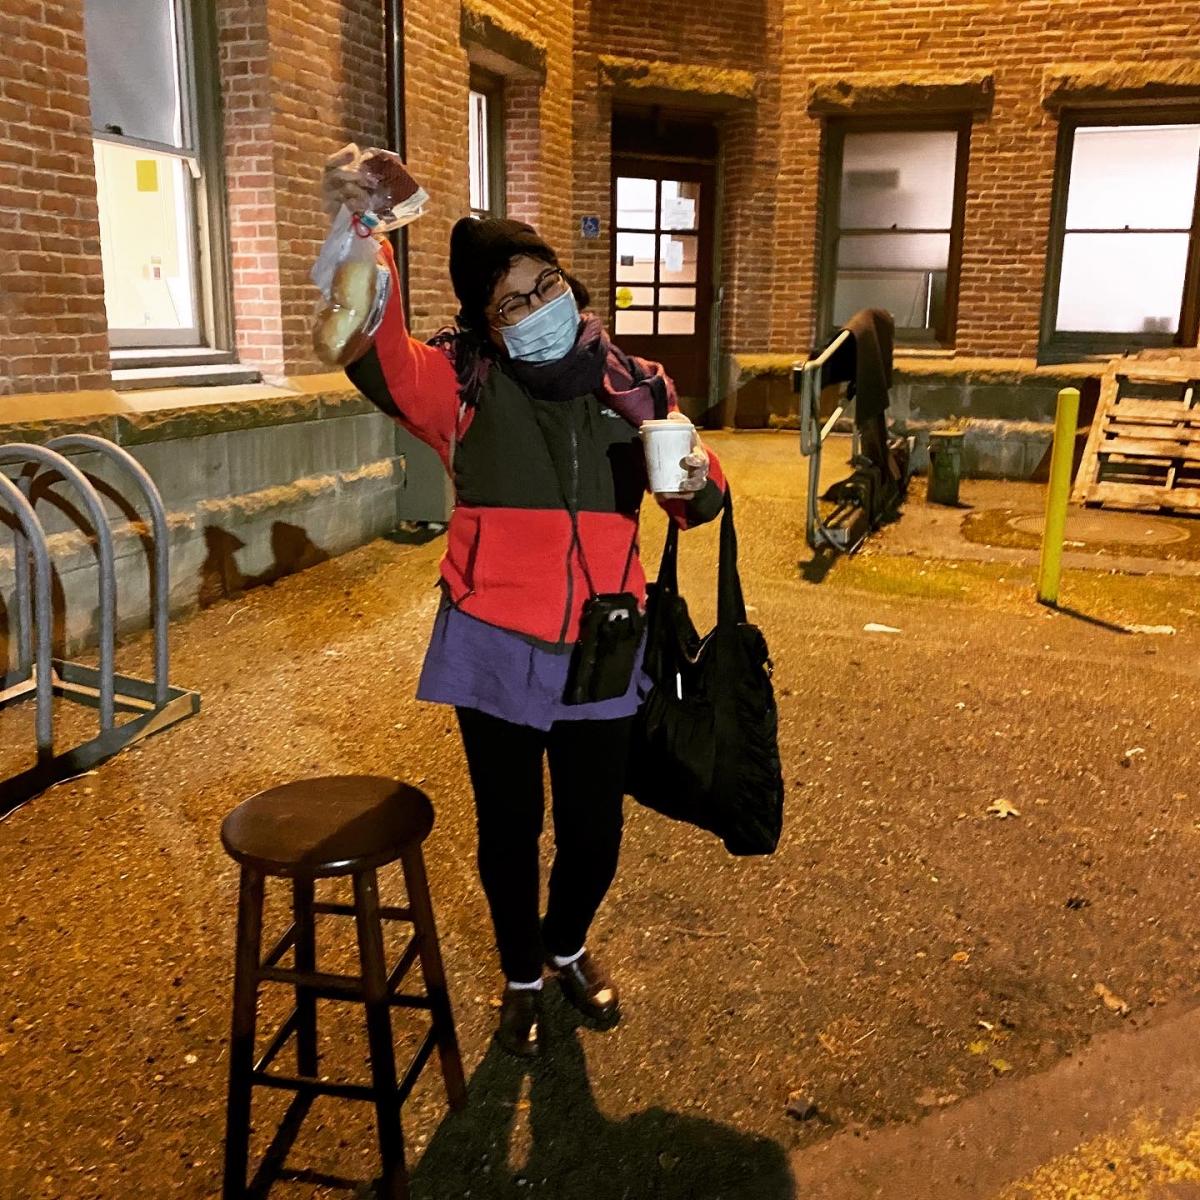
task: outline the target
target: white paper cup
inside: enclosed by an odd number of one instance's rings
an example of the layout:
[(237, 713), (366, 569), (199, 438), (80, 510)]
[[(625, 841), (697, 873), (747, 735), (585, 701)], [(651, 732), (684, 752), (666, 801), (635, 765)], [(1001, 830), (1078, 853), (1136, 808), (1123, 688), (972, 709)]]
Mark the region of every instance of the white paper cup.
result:
[(694, 426), (689, 422), (673, 420), (647, 420), (640, 425), (640, 433), (645, 453), (650, 489), (655, 494), (678, 493), (687, 476), (687, 471), (680, 461), (692, 452), (694, 439)]

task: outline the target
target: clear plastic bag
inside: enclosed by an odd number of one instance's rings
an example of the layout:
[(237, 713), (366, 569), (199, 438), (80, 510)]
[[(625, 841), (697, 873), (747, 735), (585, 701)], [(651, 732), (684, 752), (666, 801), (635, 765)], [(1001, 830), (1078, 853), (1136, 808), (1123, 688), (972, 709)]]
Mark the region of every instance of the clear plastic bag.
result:
[(314, 349), (321, 360), (331, 366), (343, 366), (361, 356), (369, 346), (382, 321), (392, 286), (392, 275), (379, 258), (378, 240), (356, 216), (342, 206), (312, 268), (311, 277), (324, 296), (316, 311), (313, 333)]
[(323, 297), (315, 316), (313, 342), (317, 355), (329, 366), (344, 366), (364, 353), (381, 323), (392, 288), (392, 275), (379, 258), (378, 236), (409, 224), (420, 216), (429, 195), (414, 181), (397, 154), (374, 148), (363, 151), (350, 143), (327, 161), (321, 186), (326, 209), (335, 216), (310, 275)]

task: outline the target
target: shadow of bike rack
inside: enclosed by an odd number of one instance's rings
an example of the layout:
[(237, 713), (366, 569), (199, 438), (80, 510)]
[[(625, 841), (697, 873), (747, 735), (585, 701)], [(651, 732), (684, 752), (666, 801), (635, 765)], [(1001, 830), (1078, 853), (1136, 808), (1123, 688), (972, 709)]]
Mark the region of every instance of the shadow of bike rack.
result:
[[(21, 464), (25, 468), (17, 482), (0, 472), (0, 502), (16, 516), (15, 549), (16, 671), (0, 676), (0, 709), (35, 697), (36, 764), (0, 782), (0, 819), (62, 780), (82, 774), (135, 743), (199, 712), (200, 693), (171, 686), (168, 681), (169, 657), (168, 633), (170, 584), (168, 527), (161, 497), (150, 475), (128, 452), (109, 441), (89, 434), (68, 434), (41, 445), (13, 443), (0, 446), (0, 464)], [(154, 647), (154, 680), (149, 682), (115, 672), (116, 582), (112, 533), (100, 494), (86, 476), (61, 453), (70, 450), (98, 453), (117, 464), (141, 494), (149, 511), (153, 550), (152, 608)], [(99, 568), (99, 667), (53, 658), (51, 645), (53, 621), (50, 554), (47, 538), (31, 499), (34, 481), (42, 471), (53, 471), (76, 490), (94, 530)], [(99, 735), (69, 750), (54, 751), (52, 699), (54, 695), (99, 709)], [(118, 724), (116, 712), (136, 715)]]

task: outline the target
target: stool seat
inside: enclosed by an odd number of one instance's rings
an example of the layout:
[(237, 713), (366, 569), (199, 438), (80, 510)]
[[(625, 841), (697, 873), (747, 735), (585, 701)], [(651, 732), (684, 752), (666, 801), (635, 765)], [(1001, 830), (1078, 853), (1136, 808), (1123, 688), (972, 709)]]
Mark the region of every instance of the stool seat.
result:
[(370, 776), (333, 776), (297, 781), (268, 789), (242, 802), (224, 821), (220, 835), (227, 853), (242, 865), (275, 876), (312, 878), (345, 875), (381, 867), (398, 859), (406, 848), (422, 844), (433, 826), (433, 808), (427, 796), (417, 789), (392, 779)]

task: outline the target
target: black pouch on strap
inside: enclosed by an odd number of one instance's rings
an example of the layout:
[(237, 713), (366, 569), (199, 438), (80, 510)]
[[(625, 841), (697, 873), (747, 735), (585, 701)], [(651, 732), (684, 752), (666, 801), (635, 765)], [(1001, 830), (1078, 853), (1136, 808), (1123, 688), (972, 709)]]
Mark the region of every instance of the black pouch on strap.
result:
[(631, 683), (644, 623), (636, 597), (628, 592), (596, 594), (589, 598), (582, 611), (579, 638), (574, 650), (565, 695), (566, 703), (583, 704), (618, 698), (626, 694)]

